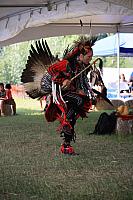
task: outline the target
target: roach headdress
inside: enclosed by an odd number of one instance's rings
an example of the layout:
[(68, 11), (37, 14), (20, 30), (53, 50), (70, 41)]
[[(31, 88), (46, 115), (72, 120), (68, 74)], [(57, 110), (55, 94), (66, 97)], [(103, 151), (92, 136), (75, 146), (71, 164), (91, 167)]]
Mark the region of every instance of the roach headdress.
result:
[(63, 56), (64, 60), (65, 59), (71, 60), (77, 57), (82, 53), (82, 54), (86, 54), (85, 49), (84, 49), (86, 46), (92, 50), (93, 52), (92, 47), (95, 43), (96, 42), (98, 37), (96, 36), (87, 37), (85, 36), (80, 36), (77, 40), (73, 42), (73, 44), (69, 49), (69, 45), (65, 50)]

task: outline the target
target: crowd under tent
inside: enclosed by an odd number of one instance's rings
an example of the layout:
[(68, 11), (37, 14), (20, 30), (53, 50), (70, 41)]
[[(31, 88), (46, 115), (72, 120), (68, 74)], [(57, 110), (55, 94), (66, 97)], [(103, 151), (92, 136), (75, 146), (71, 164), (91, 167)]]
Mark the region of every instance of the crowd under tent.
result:
[(94, 56), (117, 56), (117, 65), (118, 83), (118, 90), (117, 95), (119, 98), (120, 92), (120, 82), (119, 78), (120, 70), (120, 63), (119, 61), (120, 57), (133, 57), (133, 33), (116, 33), (116, 34), (105, 38), (98, 41), (96, 43), (93, 47)]

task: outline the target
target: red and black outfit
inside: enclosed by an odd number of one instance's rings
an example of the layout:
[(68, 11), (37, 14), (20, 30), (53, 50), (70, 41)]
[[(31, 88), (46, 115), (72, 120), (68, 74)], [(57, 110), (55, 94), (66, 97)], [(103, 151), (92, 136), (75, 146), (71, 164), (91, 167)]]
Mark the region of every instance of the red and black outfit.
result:
[[(59, 120), (61, 124), (60, 131), (61, 134), (64, 138), (64, 143), (61, 149), (62, 152), (66, 150), (69, 145), (69, 150), (71, 154), (72, 150), (70, 145), (70, 141), (74, 140), (74, 134), (75, 136), (74, 127), (76, 121), (79, 117), (83, 117), (82, 118), (86, 117), (86, 114), (91, 106), (90, 95), (90, 85), (89, 85), (87, 76), (86, 72), (83, 73), (74, 80), (72, 82), (69, 88), (65, 89), (65, 90), (61, 88), (64, 80), (69, 78), (69, 80), (79, 73), (86, 66), (78, 61), (79, 51), (78, 47), (76, 48), (75, 48), (71, 55), (67, 58), (52, 65), (48, 68), (48, 73), (42, 78), (41, 85), (41, 90), (45, 93), (52, 93), (50, 103), (48, 106), (45, 114), (47, 121), (51, 122), (57, 119)], [(55, 95), (52, 88), (52, 84), (56, 85), (56, 101), (53, 101)], [(80, 89), (81, 90), (85, 93), (83, 94), (79, 94)], [(65, 146), (67, 148), (64, 148), (64, 144)]]
[[(88, 38), (83, 36), (73, 43), (73, 45), (69, 48), (67, 47), (64, 52), (63, 57), (61, 61), (57, 59), (52, 54), (46, 40), (41, 42), (41, 41), (36, 42), (36, 49), (32, 44), (31, 46), (30, 55), (27, 60), (26, 67), (22, 72), (21, 81), (23, 82), (26, 92), (32, 99), (41, 98), (44, 96), (47, 96), (47, 102), (49, 102), (46, 109), (45, 114), (46, 119), (48, 122), (52, 122), (56, 120), (60, 120), (60, 128), (59, 126), (60, 133), (64, 138), (64, 142), (61, 148), (61, 152), (66, 153), (73, 153), (74, 151), (70, 144), (71, 141), (75, 139), (75, 134), (74, 127), (76, 122), (79, 117), (84, 118), (91, 106), (91, 102), (90, 98), (92, 89), (90, 88), (89, 81), (87, 77), (88, 70), (91, 71), (95, 71), (89, 63), (93, 55), (92, 47), (97, 39), (97, 37), (90, 37)], [(87, 67), (87, 70), (81, 71)]]

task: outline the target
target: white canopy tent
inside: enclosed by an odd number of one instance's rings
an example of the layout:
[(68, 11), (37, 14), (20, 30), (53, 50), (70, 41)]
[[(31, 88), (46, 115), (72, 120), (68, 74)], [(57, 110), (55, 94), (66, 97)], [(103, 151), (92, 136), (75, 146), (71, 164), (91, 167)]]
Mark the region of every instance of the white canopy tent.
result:
[(130, 33), (133, 32), (133, 0), (125, 0), (127, 1), (119, 0), (50, 0), (22, 0), (24, 1), (16, 0), (0, 0), (0, 46), (3, 46), (11, 44), (28, 40), (37, 39), (53, 36), (57, 36), (73, 34), (81, 34), (81, 29), (79, 21), (82, 20), (84, 26), (83, 31), (84, 34), (90, 34), (90, 21), (91, 23), (91, 34), (103, 33), (107, 33), (126, 32)]
[(127, 57), (133, 57), (133, 33), (121, 33), (117, 33), (115, 34), (110, 36), (103, 39), (97, 41), (93, 47), (93, 55), (96, 56), (115, 56), (117, 53), (117, 44), (118, 34), (119, 34), (119, 40), (120, 46), (119, 44), (120, 52), (120, 56)]
[[(12, 44), (29, 40), (44, 38), (54, 36), (68, 35), (77, 34), (92, 34), (92, 35), (100, 33), (114, 33), (118, 32), (129, 33), (133, 33), (133, 0), (125, 0), (127, 1), (119, 0), (22, 0), (24, 1), (16, 0), (0, 0), (0, 47)], [(83, 29), (81, 30), (80, 19), (83, 23)], [(117, 54), (119, 59), (119, 49), (118, 49)], [(118, 39), (118, 48), (119, 46), (119, 37)], [(119, 60), (118, 58), (118, 66), (119, 64)]]
[(117, 62), (118, 86), (118, 91), (117, 95), (119, 98), (120, 92), (120, 82), (119, 78), (120, 70), (120, 61), (119, 63), (120, 56), (124, 56), (124, 57), (128, 56), (133, 57), (133, 34), (129, 33), (130, 34), (122, 33), (116, 33), (116, 34), (105, 38), (98, 41), (96, 43), (93, 48), (94, 56), (112, 56), (117, 55)]

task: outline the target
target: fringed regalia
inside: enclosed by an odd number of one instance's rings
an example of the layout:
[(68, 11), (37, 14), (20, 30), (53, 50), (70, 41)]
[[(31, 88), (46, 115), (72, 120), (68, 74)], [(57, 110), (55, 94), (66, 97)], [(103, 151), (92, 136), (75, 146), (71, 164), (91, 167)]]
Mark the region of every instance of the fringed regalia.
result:
[[(26, 91), (29, 96), (34, 99), (36, 98), (40, 98), (43, 96), (49, 96), (49, 102), (45, 114), (46, 119), (48, 122), (52, 122), (56, 120), (60, 120), (60, 126), (58, 130), (60, 131), (60, 135), (63, 137), (64, 141), (60, 149), (62, 153), (74, 154), (74, 150), (70, 143), (73, 139), (75, 142), (75, 132), (74, 127), (76, 122), (79, 117), (84, 118), (91, 107), (92, 106), (91, 99), (92, 92), (87, 75), (90, 70), (93, 75), (96, 74), (93, 69), (89, 62), (91, 59), (93, 54), (92, 47), (97, 38), (89, 38), (81, 37), (72, 47), (65, 50), (64, 55), (62, 60), (56, 60), (52, 54), (48, 46), (47, 42), (42, 40), (42, 44), (40, 41), (36, 42), (36, 49), (31, 45), (30, 55), (27, 62), (26, 67), (22, 74), (21, 79), (24, 85)], [(69, 85), (64, 86), (65, 80), (70, 80), (78, 74), (87, 66), (90, 65), (90, 67), (71, 81)], [(95, 78), (95, 82), (98, 81), (96, 78), (101, 78), (100, 73)], [(84, 58), (86, 59), (87, 55), (87, 62), (84, 62)]]

